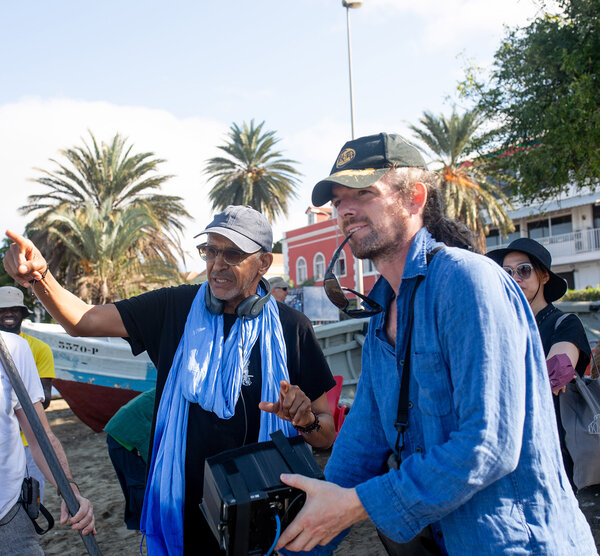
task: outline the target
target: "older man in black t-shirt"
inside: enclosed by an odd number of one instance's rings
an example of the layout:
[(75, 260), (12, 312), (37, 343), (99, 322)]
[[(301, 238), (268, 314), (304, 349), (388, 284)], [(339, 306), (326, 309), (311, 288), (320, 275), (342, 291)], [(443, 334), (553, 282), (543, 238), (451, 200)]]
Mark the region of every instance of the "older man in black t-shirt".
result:
[[(35, 293), (51, 314), (70, 333), (77, 336), (120, 336), (128, 339), (135, 354), (147, 351), (158, 370), (154, 425), (156, 430), (145, 506), (150, 506), (148, 543), (157, 547), (156, 554), (168, 549), (187, 554), (219, 554), (218, 547), (199, 509), (203, 486), (204, 459), (221, 451), (257, 441), (267, 426), (291, 430), (292, 425), (313, 447), (328, 448), (334, 440), (334, 423), (328, 408), (326, 393), (335, 383), (307, 318), (302, 314), (269, 298), (269, 284), (262, 278), (272, 263), (272, 234), (270, 225), (262, 215), (249, 207), (229, 206), (198, 235), (206, 234), (206, 242), (197, 247), (207, 263), (208, 284), (161, 289), (113, 304), (94, 306), (87, 304), (62, 288), (47, 270), (46, 261), (30, 241), (12, 232), (7, 233), (15, 242), (4, 259), (7, 271), (20, 283), (32, 281)], [(159, 504), (179, 504), (157, 496), (149, 505), (148, 494), (164, 489), (164, 483), (154, 477), (162, 464), (164, 477), (184, 476), (183, 531), (172, 531), (171, 522), (160, 524), (158, 534), (153, 524), (173, 509)], [(225, 389), (222, 400), (218, 388), (196, 387), (215, 370), (215, 365), (220, 373), (232, 373), (232, 391)], [(178, 388), (188, 388), (191, 382), (192, 396), (187, 392), (178, 424), (174, 429), (169, 427), (181, 397)], [(225, 358), (225, 353), (244, 355), (235, 365)], [(264, 393), (272, 390), (274, 376), (277, 381), (275, 395), (265, 400)], [(182, 459), (181, 475), (173, 464), (170, 456)], [(174, 437), (188, 430), (183, 447)], [(216, 409), (230, 404), (232, 410), (224, 416)], [(198, 370), (195, 382), (186, 378)], [(156, 458), (156, 453), (167, 453), (169, 457)], [(181, 453), (172, 450), (171, 446), (181, 446)], [(183, 485), (167, 485), (175, 491)]]

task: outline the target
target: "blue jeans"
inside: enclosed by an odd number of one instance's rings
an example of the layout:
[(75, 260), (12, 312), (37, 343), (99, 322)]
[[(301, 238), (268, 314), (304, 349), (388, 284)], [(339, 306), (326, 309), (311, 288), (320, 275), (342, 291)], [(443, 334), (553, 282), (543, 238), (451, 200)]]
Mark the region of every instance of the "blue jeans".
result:
[(125, 498), (125, 506), (124, 519), (127, 529), (136, 530), (140, 530), (140, 518), (143, 505), (146, 481), (146, 465), (141, 457), (137, 452), (128, 450), (116, 441), (109, 435), (107, 435), (107, 442), (109, 455)]

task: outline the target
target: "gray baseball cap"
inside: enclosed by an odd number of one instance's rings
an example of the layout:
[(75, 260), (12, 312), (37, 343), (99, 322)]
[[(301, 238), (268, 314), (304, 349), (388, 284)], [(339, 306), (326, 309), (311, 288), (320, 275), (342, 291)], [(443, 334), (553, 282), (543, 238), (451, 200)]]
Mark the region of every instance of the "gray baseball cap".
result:
[(320, 207), (332, 199), (332, 186), (336, 184), (355, 189), (362, 189), (370, 186), (381, 178), (393, 167), (413, 167), (426, 169), (426, 164), (422, 155), (416, 147), (399, 135), (394, 134), (381, 133), (359, 138), (345, 143), (337, 157), (329, 176), (316, 184), (312, 192), (312, 204)]
[(269, 282), (272, 288), (289, 288), (289, 284), (285, 280), (285, 279), (279, 276), (276, 276), (271, 278), (270, 277)]
[(247, 253), (253, 253), (261, 249), (271, 253), (273, 240), (271, 225), (261, 213), (249, 206), (228, 205), (224, 211), (215, 215), (212, 222), (194, 238), (204, 234), (213, 233), (221, 235), (227, 238), (243, 251)]

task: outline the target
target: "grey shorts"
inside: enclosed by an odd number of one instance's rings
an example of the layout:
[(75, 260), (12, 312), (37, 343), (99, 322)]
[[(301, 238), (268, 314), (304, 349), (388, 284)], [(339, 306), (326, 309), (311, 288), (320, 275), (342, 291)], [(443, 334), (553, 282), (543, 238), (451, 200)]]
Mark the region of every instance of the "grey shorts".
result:
[(5, 517), (0, 520), (0, 556), (43, 556), (44, 553), (39, 543), (39, 537), (36, 532), (32, 522), (20, 502), (17, 502), (9, 511)]

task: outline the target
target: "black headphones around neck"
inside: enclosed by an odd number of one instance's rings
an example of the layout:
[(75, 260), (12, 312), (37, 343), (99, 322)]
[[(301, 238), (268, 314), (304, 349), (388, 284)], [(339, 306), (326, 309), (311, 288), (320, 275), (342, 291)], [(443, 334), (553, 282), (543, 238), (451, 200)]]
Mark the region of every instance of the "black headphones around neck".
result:
[[(261, 276), (259, 284), (265, 289), (266, 293), (263, 297), (258, 294), (254, 294), (245, 299), (236, 307), (235, 314), (241, 318), (253, 319), (259, 315), (271, 296), (271, 287), (269, 282)], [(205, 303), (207, 308), (211, 314), (219, 315), (223, 313), (224, 305), (224, 301), (217, 299), (213, 294), (208, 283), (205, 292)]]

